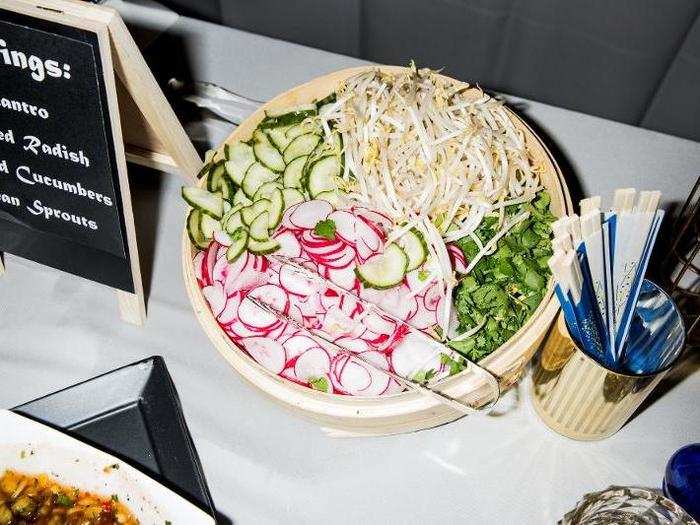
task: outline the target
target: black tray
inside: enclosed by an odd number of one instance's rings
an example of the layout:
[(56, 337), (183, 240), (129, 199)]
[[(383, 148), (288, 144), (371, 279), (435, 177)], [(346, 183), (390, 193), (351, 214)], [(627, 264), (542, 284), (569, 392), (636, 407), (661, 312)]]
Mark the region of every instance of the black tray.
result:
[(162, 357), (156, 356), (117, 369), (14, 408), (13, 411), (54, 427), (95, 446), (126, 461), (192, 502), (214, 517), (215, 512), (200, 462), (182, 413), (176, 390)]

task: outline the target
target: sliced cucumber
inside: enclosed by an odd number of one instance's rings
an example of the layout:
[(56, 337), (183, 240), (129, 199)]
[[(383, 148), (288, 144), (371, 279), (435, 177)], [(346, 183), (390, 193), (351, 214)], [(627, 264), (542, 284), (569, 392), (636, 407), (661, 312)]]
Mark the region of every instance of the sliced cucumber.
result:
[(339, 209), (341, 202), (339, 196), (338, 190), (329, 190), (327, 191), (321, 192), (314, 197), (315, 199), (324, 200), (330, 203), (335, 209)]
[(265, 241), (269, 239), (268, 222), (269, 224), (269, 214), (267, 211), (263, 211), (254, 219), (250, 225), (249, 231), (251, 238), (257, 241)]
[(231, 234), (244, 225), (242, 221), (242, 215), (240, 211), (236, 211), (236, 212), (230, 215), (224, 223), (224, 228), (227, 233)]
[(291, 161), (286, 167), (283, 177), (284, 186), (288, 188), (302, 188), (302, 181), (303, 169), (309, 156), (301, 156)]
[(421, 266), (427, 258), (428, 254), (428, 249), (427, 244), (421, 232), (414, 227), (395, 242), (403, 249), (407, 256), (409, 261), (408, 263), (407, 272), (411, 271)]
[(251, 205), (253, 201), (246, 196), (242, 189), (239, 188), (234, 195), (232, 202), (234, 206), (238, 205), (245, 206)]
[(243, 223), (249, 226), (258, 215), (265, 211), (269, 210), (271, 202), (267, 199), (261, 199), (248, 206), (241, 209), (241, 216)]
[(263, 129), (274, 128), (284, 126), (288, 126), (300, 123), (305, 119), (317, 115), (317, 108), (315, 104), (306, 104), (291, 109), (287, 108), (280, 111), (268, 111), (266, 117), (258, 126)]
[(266, 132), (272, 143), (279, 151), (283, 151), (292, 139), (287, 137), (287, 132), (292, 126), (285, 126), (283, 127), (277, 127), (266, 130)]
[(205, 164), (213, 164), (213, 160), (215, 155), (216, 155), (216, 150), (212, 149), (208, 149), (207, 151), (206, 149), (204, 156), (204, 160)]
[(252, 198), (257, 190), (265, 183), (276, 180), (277, 174), (263, 165), (255, 161), (249, 168), (246, 173), (241, 186), (246, 195)]
[(252, 201), (256, 201), (262, 198), (270, 199), (270, 195), (277, 189), (281, 188), (283, 186), (277, 181), (270, 181), (260, 186), (253, 197)]
[(239, 227), (232, 232), (229, 232), (232, 242), (228, 248), (226, 254), (227, 259), (230, 263), (236, 261), (246, 249), (249, 237), (248, 233), (243, 227)]
[(331, 92), (331, 93), (322, 99), (317, 100), (315, 103), (317, 108), (320, 108), (325, 105), (331, 103), (335, 103), (337, 99), (337, 95), (335, 92)]
[(285, 207), (285, 202), (283, 192), (278, 187), (269, 195), (270, 203), (268, 210), (268, 221), (269, 219), (268, 228), (271, 230), (277, 227), (277, 226), (281, 221)]
[(255, 254), (264, 255), (272, 253), (276, 251), (280, 248), (280, 243), (275, 239), (269, 239), (265, 241), (256, 241), (255, 239), (249, 238), (247, 246), (249, 251)]
[(205, 238), (212, 239), (216, 231), (222, 231), (222, 222), (209, 216), (203, 214), (200, 221), (201, 227), (201, 231)]
[(255, 161), (255, 157), (253, 149), (250, 145), (240, 142), (230, 145), (226, 144), (226, 155), (228, 160), (225, 164), (225, 168), (226, 172), (231, 179), (237, 186), (241, 185), (247, 170)]
[(220, 194), (215, 194), (203, 189), (196, 187), (182, 187), (182, 198), (191, 206), (198, 209), (203, 213), (219, 220), (223, 215), (223, 204), (224, 200)]
[[(267, 135), (258, 130), (255, 136), (255, 142), (253, 149), (256, 159), (262, 164), (271, 170), (280, 173), (285, 170), (285, 163), (280, 152), (269, 141)], [(264, 141), (261, 137), (264, 137)]]
[(207, 175), (208, 175), (209, 171), (211, 170), (212, 164), (211, 162), (205, 162), (203, 166), (201, 168), (197, 175), (197, 178), (201, 179), (202, 178)]
[(306, 133), (293, 139), (283, 152), (283, 156), (285, 163), (289, 163), (293, 160), (301, 156), (308, 155), (313, 151), (321, 140), (321, 136), (313, 133)]
[(335, 179), (340, 173), (340, 161), (338, 157), (334, 155), (330, 155), (321, 158), (312, 164), (309, 169), (306, 183), (310, 196), (314, 198), (321, 193), (335, 190), (337, 186)]
[(285, 210), (306, 200), (303, 194), (298, 189), (294, 188), (284, 188), (282, 191), (284, 199)]
[(314, 133), (320, 135), (323, 131), (321, 125), (316, 121), (306, 121), (299, 124), (292, 126), (287, 130), (286, 135), (290, 141), (299, 136), (308, 133)]
[(209, 241), (203, 234), (201, 228), (201, 220), (202, 214), (200, 210), (195, 208), (189, 211), (187, 221), (187, 230), (189, 238), (193, 245), (200, 249), (205, 249), (209, 245)]
[(383, 289), (394, 287), (402, 282), (406, 273), (409, 259), (406, 253), (395, 243), (388, 244), (383, 253), (373, 256), (364, 264), (357, 266), (356, 270), (356, 274), (362, 283), (368, 288)]

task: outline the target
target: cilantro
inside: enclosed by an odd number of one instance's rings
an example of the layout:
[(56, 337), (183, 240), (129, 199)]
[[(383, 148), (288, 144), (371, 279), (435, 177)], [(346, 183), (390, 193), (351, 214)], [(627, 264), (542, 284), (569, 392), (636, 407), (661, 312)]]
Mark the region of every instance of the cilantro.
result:
[(314, 229), (314, 233), (319, 236), (329, 240), (335, 240), (336, 223), (331, 219), (325, 219), (327, 220), (322, 220), (317, 223)]
[(61, 506), (66, 507), (71, 507), (74, 505), (74, 501), (68, 496), (62, 493), (59, 493), (56, 497), (56, 503)]
[(328, 379), (324, 376), (316, 378), (310, 378), (309, 381), (310, 384), (313, 389), (329, 393), (330, 391), (330, 385)]
[[(541, 302), (550, 274), (547, 262), (552, 253), (551, 244), (551, 222), (555, 219), (549, 211), (550, 197), (546, 191), (541, 191), (532, 202), (505, 207), (506, 217), (512, 217), (524, 211), (530, 212), (530, 216), (516, 225), (503, 237), (499, 240), (493, 253), (480, 259), (468, 276), (464, 278), (456, 288), (454, 296), (455, 309), (459, 323), (459, 332), (463, 332), (484, 324), (473, 336), (463, 340), (451, 342), (450, 346), (472, 361), (477, 361), (486, 356), (503, 344), (521, 327)], [(498, 232), (498, 215), (486, 215), (474, 233), (484, 245)], [(470, 237), (464, 237), (456, 243), (468, 260), (474, 258), (479, 251), (479, 245)]]
[(111, 497), (111, 500), (118, 503), (119, 499), (117, 494), (113, 494)]
[(436, 375), (437, 371), (433, 369), (428, 369), (430, 370), (425, 370), (416, 372), (413, 377), (413, 381), (423, 384), (427, 383), (431, 379)]

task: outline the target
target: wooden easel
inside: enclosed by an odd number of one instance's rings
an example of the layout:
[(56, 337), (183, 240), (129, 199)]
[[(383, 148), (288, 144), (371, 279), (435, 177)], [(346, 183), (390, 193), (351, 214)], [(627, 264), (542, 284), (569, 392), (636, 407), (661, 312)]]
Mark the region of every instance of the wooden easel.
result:
[[(97, 35), (116, 152), (117, 166), (134, 287), (134, 293), (116, 290), (121, 318), (131, 324), (142, 325), (145, 319), (145, 305), (126, 164), (127, 160), (142, 165), (171, 173), (176, 172), (185, 178), (187, 184), (193, 184), (202, 162), (164, 95), (120, 16), (114, 9), (77, 0), (2, 0), (0, 8), (92, 32)], [(5, 271), (0, 258), (0, 276)]]

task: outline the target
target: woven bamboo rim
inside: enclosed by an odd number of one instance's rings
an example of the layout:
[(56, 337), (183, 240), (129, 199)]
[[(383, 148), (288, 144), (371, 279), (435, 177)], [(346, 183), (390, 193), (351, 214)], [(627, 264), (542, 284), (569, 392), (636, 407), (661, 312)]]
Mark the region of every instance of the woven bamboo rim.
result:
[[(278, 403), (298, 414), (319, 423), (330, 434), (338, 436), (384, 435), (426, 429), (453, 421), (463, 415), (417, 392), (404, 392), (389, 396), (367, 398), (328, 394), (298, 385), (273, 374), (253, 360), (225, 334), (210, 311), (197, 283), (191, 262), (196, 252), (189, 239), (186, 230), (183, 230), (182, 245), (183, 274), (188, 295), (200, 324), (216, 348), (231, 366), (246, 380)], [(551, 282), (541, 303), (531, 317), (511, 339), (478, 363), (501, 379), (501, 388), (507, 388), (516, 382), (544, 338), (559, 308)], [(374, 67), (393, 73), (402, 69), (396, 66), (364, 66), (342, 70), (317, 78), (283, 93), (266, 103), (238, 126), (219, 148), (226, 144), (248, 139), (267, 111), (308, 103), (326, 96), (345, 78)], [(517, 128), (524, 132), (527, 147), (535, 162), (542, 167), (541, 180), (551, 195), (551, 210), (556, 217), (572, 212), (572, 205), (567, 185), (559, 168), (548, 149), (527, 124), (509, 109), (509, 114)], [(471, 402), (483, 395), (485, 400), (489, 390), (486, 383), (466, 371), (441, 381), (439, 389), (454, 398), (468, 398)]]

